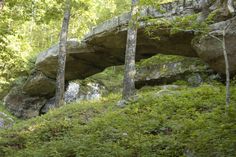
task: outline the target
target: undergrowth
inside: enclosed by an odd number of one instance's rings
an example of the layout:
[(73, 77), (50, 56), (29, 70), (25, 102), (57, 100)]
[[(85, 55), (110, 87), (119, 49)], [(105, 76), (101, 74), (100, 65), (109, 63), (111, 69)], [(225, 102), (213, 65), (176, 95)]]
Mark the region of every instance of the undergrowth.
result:
[(183, 87), (168, 94), (159, 95), (157, 88), (147, 88), (138, 92), (139, 99), (136, 102), (132, 102), (123, 108), (118, 108), (116, 105), (121, 96), (113, 94), (98, 101), (85, 101), (78, 104), (71, 104), (50, 112), (46, 115), (18, 123), (12, 129), (1, 131), (0, 144), (0, 156), (3, 157), (61, 157), (71, 157), (75, 156), (86, 157), (90, 156), (97, 157), (125, 156), (130, 157), (136, 156), (149, 157), (157, 157), (198, 156), (200, 157), (205, 156), (212, 157), (219, 156), (236, 157), (236, 117), (235, 113), (236, 93), (236, 86), (232, 87), (232, 99), (231, 108), (228, 114), (225, 114), (224, 89), (224, 85), (212, 85), (204, 84), (196, 88)]

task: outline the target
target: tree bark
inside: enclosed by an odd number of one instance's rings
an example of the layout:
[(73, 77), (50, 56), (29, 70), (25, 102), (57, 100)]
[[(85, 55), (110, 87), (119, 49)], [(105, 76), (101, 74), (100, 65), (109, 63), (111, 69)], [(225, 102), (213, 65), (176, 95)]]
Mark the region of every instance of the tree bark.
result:
[(65, 69), (66, 57), (66, 53), (67, 39), (68, 31), (70, 16), (70, 11), (71, 7), (70, 4), (70, 0), (67, 0), (66, 2), (66, 6), (65, 10), (64, 17), (62, 25), (62, 30), (61, 30), (59, 46), (58, 63), (57, 79), (56, 86), (56, 90), (55, 103), (55, 107), (59, 107), (63, 105), (64, 104), (64, 100), (65, 82)]
[(127, 39), (125, 57), (125, 68), (123, 84), (123, 93), (122, 97), (124, 100), (128, 100), (135, 96), (135, 79), (134, 81), (136, 71), (135, 64), (136, 43), (137, 41), (137, 20), (138, 6), (139, 0), (132, 0), (132, 3), (130, 15), (130, 20), (128, 29), (127, 34)]
[(225, 39), (226, 31), (224, 28), (223, 33), (223, 38), (222, 43), (224, 58), (225, 62), (226, 74), (226, 105), (227, 109), (229, 108), (230, 100), (230, 80), (229, 65), (228, 58), (227, 54), (226, 45)]

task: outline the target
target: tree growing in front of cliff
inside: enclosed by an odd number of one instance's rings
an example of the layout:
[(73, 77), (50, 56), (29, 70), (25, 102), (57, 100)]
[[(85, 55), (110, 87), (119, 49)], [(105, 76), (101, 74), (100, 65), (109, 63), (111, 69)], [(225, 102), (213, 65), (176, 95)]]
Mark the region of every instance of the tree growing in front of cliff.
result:
[[(160, 39), (155, 35), (154, 31), (159, 28), (171, 30), (169, 31), (173, 34), (176, 33), (180, 31), (186, 31), (198, 33), (210, 36), (220, 43), (222, 48), (222, 52), (224, 57), (225, 63), (226, 85), (226, 100), (225, 98), (226, 106), (227, 110), (228, 110), (230, 103), (230, 75), (229, 68), (230, 70), (229, 64), (226, 43), (226, 38), (227, 30), (230, 25), (230, 24), (223, 28), (221, 32), (222, 34), (222, 39), (217, 36), (210, 33), (209, 25), (213, 23), (216, 17), (220, 14), (220, 17), (224, 19), (228, 19), (233, 16), (235, 16), (235, 9), (232, 0), (215, 0), (217, 1), (209, 0), (200, 0), (198, 4), (199, 14), (188, 15), (183, 17), (177, 17), (173, 20), (172, 21), (168, 20), (162, 20), (156, 19), (156, 22), (152, 19), (149, 21), (156, 24), (146, 27), (146, 31), (148, 35), (152, 36), (155, 39)], [(143, 4), (146, 4), (159, 4), (154, 0), (147, 1), (143, 0), (143, 2), (148, 2)]]
[(134, 81), (136, 71), (135, 64), (135, 58), (137, 38), (137, 20), (138, 6), (139, 0), (132, 0), (131, 12), (130, 13), (130, 19), (127, 34), (127, 39), (125, 57), (125, 67), (123, 84), (123, 88), (122, 99), (126, 101), (132, 99), (135, 95), (135, 79)]
[(227, 51), (226, 44), (226, 33), (227, 29), (229, 26), (228, 24), (222, 31), (222, 39), (221, 39), (218, 37), (213, 35), (209, 35), (212, 37), (216, 39), (222, 46), (222, 51), (224, 56), (225, 66), (226, 82), (226, 97), (225, 101), (226, 103), (226, 107), (227, 111), (226, 111), (227, 113), (229, 108), (230, 102), (230, 79), (229, 64)]
[(66, 57), (66, 53), (67, 39), (68, 31), (70, 16), (71, 4), (70, 0), (66, 0), (65, 10), (64, 17), (63, 21), (62, 26), (60, 37), (58, 57), (58, 66), (57, 77), (56, 86), (55, 103), (55, 107), (59, 107), (63, 105), (64, 104), (64, 100), (65, 82), (65, 69)]
[[(217, 0), (213, 3), (210, 3), (206, 0), (200, 0), (199, 4), (201, 11), (200, 15), (198, 18), (198, 22), (203, 22), (209, 15), (211, 11), (212, 10), (221, 8), (219, 9), (223, 10), (221, 11), (225, 17), (231, 16), (235, 14), (235, 9), (233, 4), (233, 0)], [(219, 42), (221, 43), (222, 47), (222, 51), (224, 56), (225, 64), (226, 83), (226, 104), (227, 110), (228, 110), (230, 103), (230, 78), (229, 65), (227, 51), (225, 37), (226, 39), (226, 32), (229, 25), (227, 25), (222, 31), (222, 39), (219, 38), (215, 36), (211, 35), (210, 36), (214, 38)]]

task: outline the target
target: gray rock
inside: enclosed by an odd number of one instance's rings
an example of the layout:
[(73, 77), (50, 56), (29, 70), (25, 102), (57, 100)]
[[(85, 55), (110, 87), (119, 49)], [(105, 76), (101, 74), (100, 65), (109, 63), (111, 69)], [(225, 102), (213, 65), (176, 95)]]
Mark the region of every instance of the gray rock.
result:
[(77, 96), (77, 99), (80, 100), (96, 100), (100, 98), (105, 89), (105, 87), (104, 87), (98, 83), (94, 82), (89, 82), (85, 84), (81, 84), (80, 86), (80, 90)]
[(80, 85), (76, 83), (72, 82), (68, 84), (68, 86), (65, 93), (65, 98), (64, 98), (66, 103), (74, 102), (78, 99), (78, 95), (80, 91)]
[(188, 84), (189, 82), (190, 86), (195, 87), (202, 85), (200, 84), (203, 83), (203, 80), (201, 76), (199, 76), (201, 75), (197, 73), (188, 78)]
[[(67, 43), (67, 49), (66, 76), (66, 80), (83, 79), (101, 71), (110, 66), (121, 65), (124, 63), (124, 54), (125, 50), (127, 29), (129, 18), (128, 14), (124, 14), (109, 20), (93, 28), (89, 34), (80, 42), (73, 40), (69, 40)], [(153, 33), (159, 36), (161, 40), (154, 39), (145, 33), (145, 28), (149, 23), (143, 21), (141, 16), (140, 19), (140, 26), (138, 30), (138, 34), (137, 51), (136, 55), (137, 61), (141, 59), (150, 57), (158, 53), (188, 56), (197, 56), (191, 45), (191, 41), (194, 36), (193, 32), (188, 32), (184, 31), (176, 34), (170, 35), (169, 30), (163, 31), (163, 29), (158, 29)], [(54, 78), (56, 77), (57, 67), (58, 44), (41, 53), (37, 58), (36, 63), (36, 69), (44, 73), (47, 77)], [(165, 18), (172, 20), (174, 19), (170, 17), (175, 15), (178, 7), (174, 3), (162, 8), (165, 10), (171, 12), (161, 13), (148, 8), (142, 12), (144, 17), (149, 15), (160, 18)], [(182, 15), (184, 14), (182, 10), (177, 11)], [(190, 9), (192, 7), (189, 3)], [(188, 8), (186, 6), (183, 10)]]
[(151, 65), (152, 66), (143, 67), (137, 70), (137, 73), (135, 79), (136, 88), (140, 88), (146, 85), (160, 85), (167, 84), (180, 80), (188, 81), (189, 76), (196, 75), (200, 75), (197, 73), (208, 75), (208, 67), (205, 63), (200, 60), (196, 58), (183, 58), (183, 60), (174, 62), (163, 63), (159, 63)]
[(39, 110), (39, 115), (47, 113), (49, 110), (55, 108), (55, 97), (52, 98), (48, 100), (47, 101), (43, 107)]
[(156, 93), (155, 92), (155, 97), (159, 97), (171, 95), (179, 93), (178, 92), (165, 89), (163, 89), (161, 90)]
[(32, 97), (28, 95), (23, 93), (22, 89), (19, 87), (14, 87), (8, 94), (4, 99), (4, 103), (7, 109), (14, 115), (19, 118), (24, 118), (22, 119), (31, 118), (39, 115), (39, 111), (46, 102), (46, 99), (42, 97)]
[(128, 103), (129, 102), (123, 99), (121, 101), (120, 99), (117, 103), (117, 106), (121, 108), (124, 108)]
[(11, 117), (6, 114), (2, 112), (0, 112), (0, 129), (4, 129), (11, 128), (13, 126), (14, 122), (14, 121)]
[(122, 99), (118, 101), (116, 105), (121, 108), (125, 107), (127, 104), (137, 102), (139, 97), (137, 96), (139, 95), (135, 95), (130, 98), (128, 99), (130, 100), (126, 100)]
[(225, 37), (226, 42), (226, 46), (229, 62), (229, 69), (231, 74), (235, 74), (236, 72), (236, 61), (235, 63), (236, 57), (236, 48), (235, 44), (236, 38), (236, 17), (229, 19), (229, 20), (217, 23), (212, 26), (213, 31), (209, 33), (212, 35), (212, 36), (206, 35), (203, 36), (198, 39), (194, 40), (193, 45), (200, 58), (202, 59), (209, 64), (211, 68), (218, 72), (222, 74), (225, 74), (225, 64), (223, 52), (222, 43), (213, 37), (211, 37), (215, 36), (221, 40), (222, 40), (222, 31), (229, 23), (229, 27), (226, 31), (226, 39)]
[[(84, 100), (98, 100), (102, 95), (102, 93), (101, 93), (104, 87), (100, 85), (97, 83), (93, 83), (91, 82), (84, 84), (72, 82), (70, 82), (65, 92), (65, 95), (64, 100), (66, 104), (70, 103), (77, 102)], [(46, 113), (51, 109), (55, 107), (55, 97), (49, 99), (45, 104), (40, 110), (40, 114), (42, 114)]]
[(55, 84), (56, 84), (55, 80), (49, 78), (45, 76), (42, 72), (37, 71), (33, 73), (32, 73), (26, 82), (23, 87), (23, 91), (29, 95), (32, 96), (41, 96), (52, 97), (55, 93)]
[(209, 79), (212, 80), (216, 80), (220, 81), (222, 79), (220, 75), (218, 74), (213, 74), (209, 76)]
[(182, 87), (178, 86), (179, 85), (164, 85), (160, 87), (162, 88), (160, 89), (167, 90), (176, 90)]

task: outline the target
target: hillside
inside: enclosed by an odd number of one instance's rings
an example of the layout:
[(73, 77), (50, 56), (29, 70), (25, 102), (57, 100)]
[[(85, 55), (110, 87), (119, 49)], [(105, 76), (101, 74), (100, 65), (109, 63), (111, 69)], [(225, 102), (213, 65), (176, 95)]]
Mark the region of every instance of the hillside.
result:
[(236, 45), (236, 1), (228, 0), (103, 0), (13, 0), (9, 1), (0, 0), (0, 133), (0, 157), (236, 157)]
[[(120, 98), (120, 94), (112, 94), (97, 101), (87, 101), (67, 105), (57, 110), (52, 111), (43, 116), (20, 122), (11, 129), (5, 131), (1, 131), (0, 146), (0, 153), (2, 157), (45, 156), (59, 156), (63, 157), (82, 156), (149, 156), (206, 156), (210, 157), (221, 156), (234, 157), (236, 154), (236, 138), (235, 134), (236, 130), (236, 125), (235, 109), (229, 111), (228, 115), (225, 114), (224, 91), (224, 87), (218, 83), (216, 84), (204, 84), (196, 88), (192, 88), (185, 86), (181, 86), (175, 90), (171, 85), (168, 90), (157, 87), (146, 87), (138, 92), (138, 101), (129, 104), (124, 108), (120, 108), (116, 106), (117, 102)], [(236, 104), (236, 86), (232, 87), (232, 104)]]

